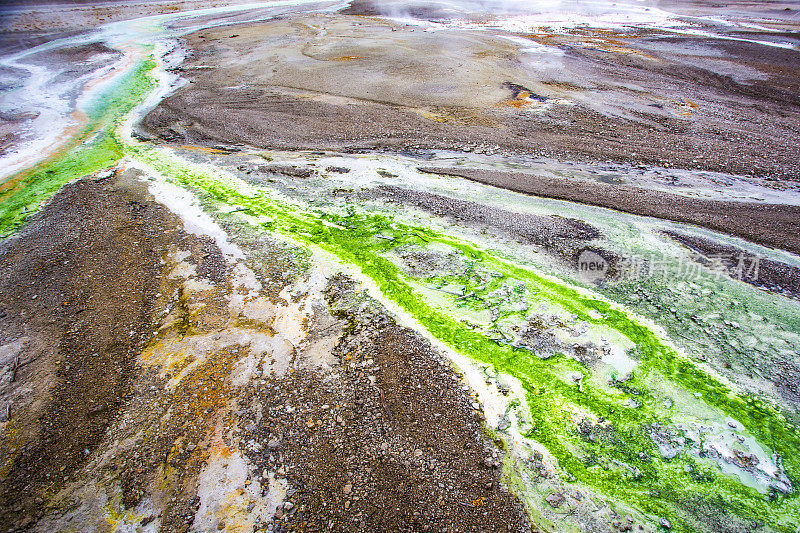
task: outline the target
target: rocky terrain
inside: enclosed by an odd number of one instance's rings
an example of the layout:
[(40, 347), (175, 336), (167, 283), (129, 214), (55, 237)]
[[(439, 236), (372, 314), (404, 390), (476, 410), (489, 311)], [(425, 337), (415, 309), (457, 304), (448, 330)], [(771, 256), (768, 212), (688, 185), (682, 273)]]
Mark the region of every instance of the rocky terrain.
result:
[(0, 531), (77, 532), (499, 531), (798, 532), (800, 525), (800, 306), (798, 151), (800, 28), (795, 5), (776, 2), (579, 3), (386, 1), (298, 2), (78, 2), (56, 5), (18, 1), (3, 8), (0, 34)]

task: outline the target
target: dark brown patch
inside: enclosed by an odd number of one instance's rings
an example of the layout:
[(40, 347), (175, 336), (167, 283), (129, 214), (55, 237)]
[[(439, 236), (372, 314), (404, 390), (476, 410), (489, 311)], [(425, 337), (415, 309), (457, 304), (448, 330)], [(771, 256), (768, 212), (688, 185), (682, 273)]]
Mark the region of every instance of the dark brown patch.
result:
[[(160, 263), (177, 223), (173, 216), (148, 200), (142, 186), (118, 188), (113, 179), (101, 183), (86, 179), (64, 187), (19, 236), (0, 245), (0, 306), (4, 315), (0, 322), (0, 338), (4, 344), (24, 335), (28, 340), (16, 381), (3, 389), (3, 400), (11, 400), (10, 419), (0, 446), (4, 462), (0, 477), (0, 521), (6, 525), (27, 521), (45, 511), (42, 504), (78, 470), (104, 438), (107, 429), (127, 401), (135, 371), (135, 357), (152, 334), (156, 314), (164, 304), (157, 296), (164, 273)], [(31, 395), (21, 395), (20, 386), (34, 389)]]

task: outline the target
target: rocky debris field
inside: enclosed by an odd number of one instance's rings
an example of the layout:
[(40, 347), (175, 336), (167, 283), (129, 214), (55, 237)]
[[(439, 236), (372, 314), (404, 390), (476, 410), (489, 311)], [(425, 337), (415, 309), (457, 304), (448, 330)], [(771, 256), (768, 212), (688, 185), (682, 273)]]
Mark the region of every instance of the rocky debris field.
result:
[(797, 533), (800, 522), (800, 344), (797, 129), (800, 30), (792, 6), (776, 2), (721, 4), (682, 0), (671, 6), (507, 3), (502, 10), (479, 1), (292, 2), (134, 3), (5, 6), (0, 36), (0, 125), (0, 531), (70, 532), (521, 531)]

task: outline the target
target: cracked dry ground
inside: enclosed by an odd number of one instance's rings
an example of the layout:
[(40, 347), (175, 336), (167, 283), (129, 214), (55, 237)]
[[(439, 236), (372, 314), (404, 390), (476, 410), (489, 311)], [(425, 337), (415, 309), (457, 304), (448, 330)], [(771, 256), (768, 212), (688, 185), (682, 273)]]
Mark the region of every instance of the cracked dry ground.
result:
[(129, 172), (103, 179), (83, 179), (63, 188), (20, 234), (0, 247), (0, 329), (3, 370), (0, 383), (6, 437), (1, 444), (0, 501), (2, 530), (72, 531), (155, 530), (373, 531), (377, 530), (518, 531), (529, 528), (521, 503), (500, 483), (502, 451), (484, 435), (478, 406), (449, 364), (426, 340), (397, 323), (348, 276), (319, 274), (302, 253), (270, 238), (250, 236), (239, 226), (225, 228), (249, 259), (231, 260), (206, 236), (187, 233), (178, 217), (154, 202), (139, 177)]

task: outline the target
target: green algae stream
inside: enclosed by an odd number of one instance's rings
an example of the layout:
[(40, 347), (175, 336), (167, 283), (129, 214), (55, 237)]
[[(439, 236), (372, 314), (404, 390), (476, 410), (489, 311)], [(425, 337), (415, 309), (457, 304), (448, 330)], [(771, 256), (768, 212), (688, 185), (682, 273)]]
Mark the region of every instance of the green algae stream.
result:
[[(791, 483), (800, 483), (800, 433), (773, 405), (750, 395), (738, 393), (722, 380), (686, 358), (644, 322), (617, 304), (466, 241), (429, 228), (408, 224), (390, 215), (372, 213), (353, 205), (343, 211), (291, 203), (255, 186), (246, 186), (209, 166), (194, 165), (159, 147), (126, 139), (119, 133), (125, 118), (157, 84), (150, 74), (156, 64), (153, 59), (144, 60), (96, 101), (86, 126), (63, 150), (38, 166), (11, 178), (0, 196), (0, 233), (14, 232), (37, 207), (69, 181), (109, 167), (127, 158), (154, 170), (173, 183), (199, 193), (209, 211), (218, 205), (236, 206), (238, 213), (258, 218), (258, 231), (276, 232), (305, 247), (333, 254), (344, 264), (354, 266), (373, 281), (383, 295), (448, 347), (519, 381), (523, 389), (528, 419), (523, 436), (545, 447), (556, 461), (561, 478), (654, 517), (668, 518), (677, 531), (693, 531), (696, 526), (681, 504), (696, 497), (719, 504), (745, 520), (759, 521), (778, 531), (793, 532), (800, 521), (800, 504), (796, 495), (770, 490), (766, 494), (721, 471), (715, 462), (684, 452), (666, 461), (650, 436), (653, 427), (676, 427), (676, 406), (665, 406), (663, 398), (677, 391), (706, 409), (738, 421), (761, 445), (780, 455)], [(444, 305), (434, 303), (420, 289), (420, 284), (455, 284), (485, 297), (506, 280), (513, 280), (538, 302), (546, 302), (590, 325), (622, 336), (635, 346), (637, 365), (625, 383), (593, 381), (590, 368), (560, 352), (544, 360), (527, 350), (501, 343), (461, 321), (461, 313), (469, 304), (449, 295)], [(494, 281), (478, 288), (468, 274), (441, 275), (421, 280), (413, 278), (392, 259), (399, 246), (445, 246), (480, 268), (495, 274)], [(596, 429), (601, 438), (588, 438), (580, 424)], [(570, 376), (583, 375), (580, 385)]]
[(155, 87), (155, 81), (147, 75), (157, 64), (149, 57), (116, 81), (94, 100), (86, 114), (87, 122), (77, 135), (55, 154), (36, 166), (10, 177), (0, 188), (0, 234), (8, 234), (16, 229), (60, 188), (70, 181), (112, 166), (124, 156), (121, 144), (114, 133), (126, 117)]
[[(781, 455), (791, 476), (800, 470), (800, 434), (774, 407), (754, 397), (735, 393), (731, 388), (677, 352), (649, 328), (612, 303), (543, 276), (531, 269), (494, 256), (470, 243), (421, 227), (409, 226), (382, 214), (361, 213), (354, 205), (344, 213), (307, 209), (276, 199), (266, 191), (247, 186), (245, 192), (235, 182), (202, 167), (182, 163), (179, 158), (142, 144), (129, 147), (128, 152), (177, 184), (198, 191), (210, 205), (217, 203), (237, 207), (241, 213), (270, 219), (261, 228), (283, 234), (296, 242), (334, 254), (344, 263), (357, 266), (362, 273), (372, 279), (383, 294), (422, 325), (428, 333), (455, 350), (521, 381), (533, 427), (525, 435), (546, 447), (569, 479), (655, 516), (668, 517), (678, 530), (693, 530), (676, 504), (698, 495), (723, 500), (742, 517), (765, 522), (787, 532), (800, 515), (796, 498), (772, 492), (767, 496), (689, 456), (680, 456), (664, 462), (648, 434), (650, 425), (671, 425), (671, 409), (663, 407), (649, 383), (662, 382), (684, 389), (715, 410), (740, 422), (761, 443)], [(439, 243), (460, 250), (464, 257), (506, 278), (522, 281), (538, 299), (558, 305), (585, 322), (614, 329), (635, 343), (640, 360), (633, 377), (625, 382), (625, 394), (611, 386), (598, 386), (587, 380), (580, 389), (565, 376), (571, 372), (589, 373), (587, 368), (563, 354), (544, 360), (526, 351), (503, 345), (463, 324), (454, 313), (430, 304), (413, 286), (413, 281), (387, 257), (398, 245)], [(612, 428), (613, 438), (605, 442), (588, 442), (580, 436), (571, 414), (586, 411)], [(628, 407), (624, 401), (633, 398), (640, 406)], [(466, 279), (455, 277), (449, 281), (462, 284)], [(590, 457), (602, 457), (600, 464)]]

